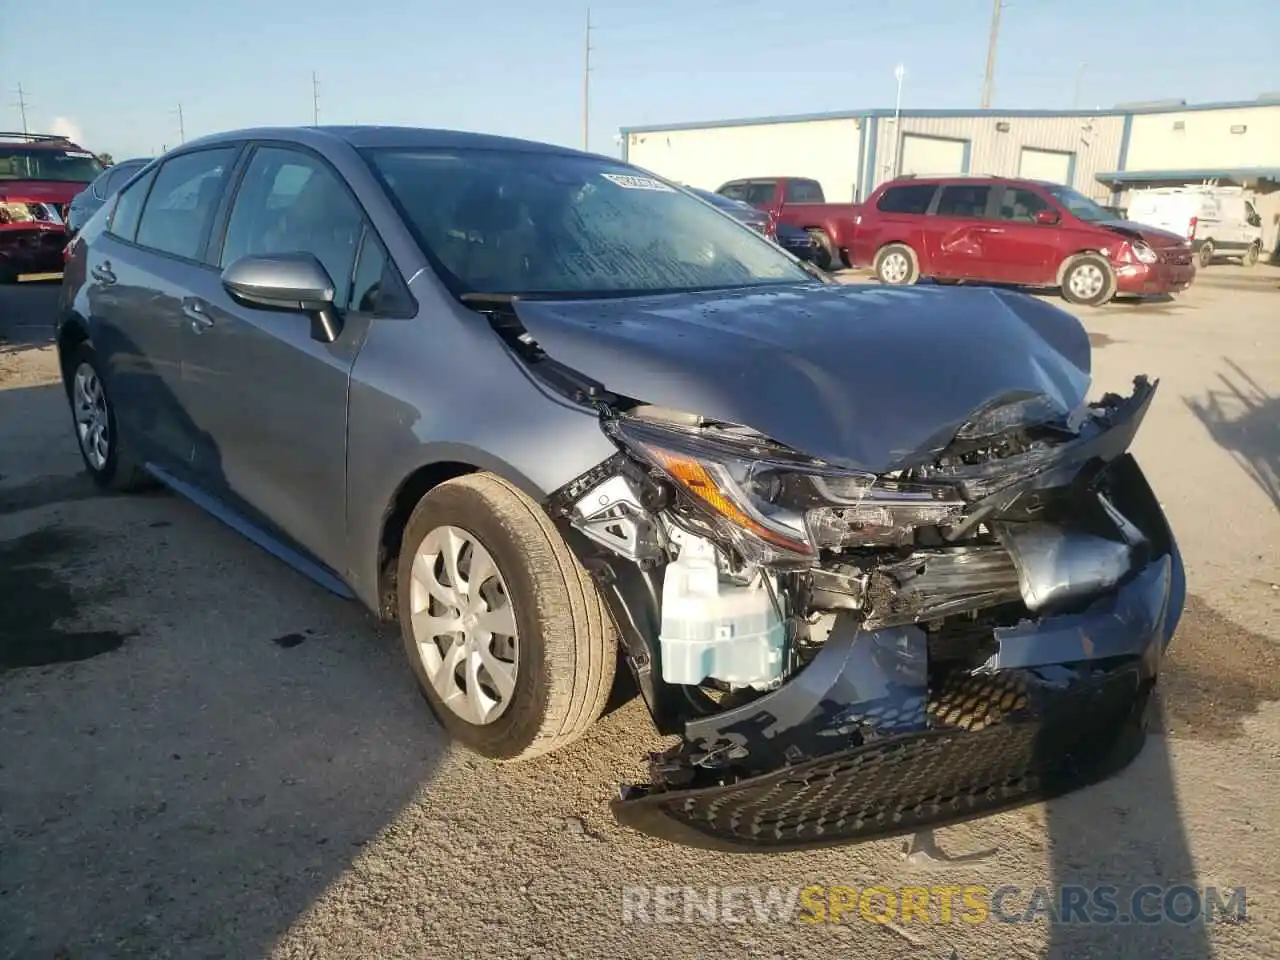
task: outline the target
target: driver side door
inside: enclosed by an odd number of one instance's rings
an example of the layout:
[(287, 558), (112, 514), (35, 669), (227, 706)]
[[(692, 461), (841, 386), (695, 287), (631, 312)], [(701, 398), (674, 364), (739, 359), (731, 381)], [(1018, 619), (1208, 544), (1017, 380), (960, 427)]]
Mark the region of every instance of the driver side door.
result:
[[(334, 570), (342, 571), (345, 541), (347, 398), (350, 372), (372, 317), (350, 301), (354, 275), (363, 244), (366, 261), (382, 256), (378, 241), (366, 227), (363, 212), (337, 172), (318, 155), (292, 145), (259, 145), (253, 150), (228, 211), (221, 242), (210, 242), (209, 261), (216, 268), (192, 295), (195, 318), (185, 331), (184, 387), (203, 441), (195, 456), (200, 485), (259, 526), (298, 545)], [(232, 297), (221, 283), (220, 270), (244, 256), (298, 253), (313, 253), (329, 273), (335, 293), (334, 308), (343, 321), (339, 336), (330, 344), (311, 338), (311, 318), (303, 312), (252, 307)]]

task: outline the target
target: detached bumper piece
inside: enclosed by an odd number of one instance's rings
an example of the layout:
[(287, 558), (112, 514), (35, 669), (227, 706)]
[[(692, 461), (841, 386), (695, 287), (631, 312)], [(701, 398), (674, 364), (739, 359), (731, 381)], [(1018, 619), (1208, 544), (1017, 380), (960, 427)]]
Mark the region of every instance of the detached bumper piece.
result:
[(1057, 691), (1029, 672), (994, 683), (974, 676), (930, 702), (930, 715), (950, 714), (971, 723), (1003, 713), (1003, 705), (1027, 699), (1017, 687), (1025, 683), (1035, 692), (1036, 708), (1025, 708), (980, 729), (943, 725), (919, 732), (876, 739), (832, 755), (726, 785), (652, 793), (615, 801), (613, 810), (620, 823), (663, 839), (717, 851), (781, 852), (872, 839), (963, 820), (1062, 793), (1104, 778), (1124, 766), (1140, 749), (1144, 738), (1146, 705), (1151, 684), (1137, 664), (1110, 671), (1078, 671), (1064, 688)]

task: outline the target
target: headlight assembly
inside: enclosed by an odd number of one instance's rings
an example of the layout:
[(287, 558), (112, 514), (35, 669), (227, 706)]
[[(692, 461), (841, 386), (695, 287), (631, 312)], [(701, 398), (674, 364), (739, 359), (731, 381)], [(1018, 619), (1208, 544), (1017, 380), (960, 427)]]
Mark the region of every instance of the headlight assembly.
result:
[(893, 546), (911, 542), (917, 526), (948, 525), (960, 518), (965, 504), (950, 486), (899, 482), (836, 467), (752, 441), (731, 437), (708, 437), (705, 433), (635, 421), (606, 422), (605, 428), (620, 446), (667, 480), (680, 494), (678, 504), (688, 518), (704, 526), (716, 539), (733, 545), (748, 562), (778, 566), (809, 566), (821, 550)]

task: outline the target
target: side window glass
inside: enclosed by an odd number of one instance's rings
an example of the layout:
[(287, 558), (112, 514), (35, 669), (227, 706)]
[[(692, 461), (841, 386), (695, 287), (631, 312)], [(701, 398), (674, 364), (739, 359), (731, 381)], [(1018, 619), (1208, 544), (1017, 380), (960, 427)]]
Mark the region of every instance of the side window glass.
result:
[(785, 190), (786, 201), (790, 203), (824, 203), (824, 195), (820, 185), (816, 181), (808, 180), (792, 180), (787, 183)]
[(964, 184), (944, 186), (935, 213), (940, 216), (971, 218), (980, 218), (984, 217), (991, 186), (981, 186)]
[(350, 306), (351, 310), (363, 313), (376, 313), (379, 307), (384, 275), (387, 267), (387, 258), (381, 244), (371, 230), (367, 230), (361, 249), (360, 256), (354, 275)]
[(767, 206), (773, 203), (775, 195), (775, 183), (771, 181), (752, 183), (748, 185), (746, 200), (753, 205), (760, 205)]
[(1002, 196), (998, 215), (1000, 219), (1019, 222), (1034, 223), (1038, 211), (1051, 209), (1050, 204), (1037, 193), (1024, 189), (1006, 188)]
[(888, 188), (882, 195), (877, 204), (877, 210), (887, 213), (922, 215), (926, 213), (935, 193), (935, 186), (931, 185), (915, 184), (917, 185), (901, 186)]
[(220, 263), (224, 267), (245, 256), (293, 253), (311, 253), (323, 264), (335, 286), (335, 305), (342, 309), (359, 301), (350, 297), (355, 258), (364, 224), (362, 213), (337, 176), (320, 160), (302, 152), (285, 148), (265, 147), (255, 151), (236, 196), (227, 227)]
[(370, 227), (366, 227), (365, 239), (362, 245), (354, 275), (350, 306), (351, 311), (373, 314), (379, 316), (403, 316), (412, 312), (413, 303), (399, 272), (391, 261), (380, 241)]
[(113, 235), (129, 241), (134, 240), (143, 206), (156, 173), (154, 169), (132, 184), (118, 196), (108, 229)]
[(197, 258), (220, 199), (224, 184), (237, 151), (234, 147), (200, 151), (175, 157), (161, 165), (138, 227), (136, 240), (141, 245), (188, 259)]
[(747, 196), (747, 185), (743, 183), (732, 183), (722, 187), (718, 194), (732, 200), (745, 201)]

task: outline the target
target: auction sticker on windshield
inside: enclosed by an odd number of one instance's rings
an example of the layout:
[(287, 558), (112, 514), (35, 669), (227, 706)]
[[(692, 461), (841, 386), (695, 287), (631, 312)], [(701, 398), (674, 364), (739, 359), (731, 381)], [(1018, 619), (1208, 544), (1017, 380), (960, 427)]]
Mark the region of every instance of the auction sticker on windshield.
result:
[(606, 173), (601, 176), (619, 186), (628, 189), (648, 190), (662, 192), (675, 192), (673, 188), (653, 178), (633, 175), (613, 174)]

